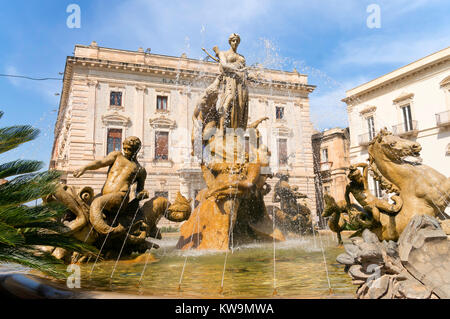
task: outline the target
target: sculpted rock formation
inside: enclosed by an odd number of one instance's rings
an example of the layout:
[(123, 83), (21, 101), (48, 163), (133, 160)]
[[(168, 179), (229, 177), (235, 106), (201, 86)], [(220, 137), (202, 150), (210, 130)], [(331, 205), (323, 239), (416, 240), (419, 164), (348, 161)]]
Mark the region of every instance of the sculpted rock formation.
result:
[(234, 140), (233, 154), (232, 158), (238, 158), (238, 150), (242, 150), (243, 146), (233, 133), (222, 139), (216, 137), (209, 141), (208, 145), (214, 158), (212, 162), (201, 164), (203, 175), (207, 188), (199, 192), (196, 199), (199, 203), (189, 219), (180, 228), (181, 235), (176, 248), (183, 249), (204, 249), (227, 250), (233, 245), (240, 244), (255, 240), (284, 240), (284, 236), (279, 229), (273, 227), (273, 223), (266, 211), (263, 198), (271, 189), (265, 180), (272, 174), (266, 173), (262, 170), (268, 167), (270, 154), (265, 146), (261, 145), (258, 149), (250, 149), (257, 155), (254, 163), (249, 162), (248, 155), (242, 162), (236, 161), (228, 162), (225, 148), (229, 139)]
[[(338, 256), (337, 261), (346, 265), (345, 269), (352, 278), (354, 284), (359, 286), (356, 297), (373, 299), (412, 298), (420, 299), (433, 298), (450, 298), (450, 242), (447, 236), (449, 221), (438, 221), (435, 217), (442, 216), (450, 198), (450, 180), (430, 167), (422, 164), (419, 155), (421, 147), (418, 143), (412, 142), (393, 135), (386, 130), (382, 130), (369, 144), (369, 166), (363, 163), (356, 166), (363, 168), (363, 175), (352, 166), (349, 177), (351, 181), (346, 192), (347, 207), (349, 202), (349, 193), (353, 195), (374, 222), (373, 233), (366, 228), (360, 237), (351, 238), (352, 244), (344, 245), (346, 253)], [(371, 194), (367, 186), (367, 172), (370, 168), (381, 185), (388, 193), (396, 193), (391, 198), (392, 204), (387, 201), (378, 199)], [(350, 176), (353, 170), (355, 176)]]
[(345, 244), (346, 253), (337, 256), (337, 261), (345, 265), (345, 269), (352, 278), (352, 282), (359, 287), (357, 291), (357, 298), (366, 299), (417, 299), (440, 298), (450, 298), (450, 242), (435, 218), (424, 215), (416, 215), (408, 224), (397, 243), (393, 241), (386, 241), (380, 242), (375, 234), (366, 229), (360, 237), (352, 238), (352, 244)]
[[(164, 216), (170, 220), (180, 222), (188, 219), (191, 211), (189, 202), (179, 193), (173, 206), (164, 197), (153, 198), (140, 207), (139, 202), (148, 198), (148, 193), (144, 188), (146, 173), (145, 169), (140, 165), (136, 158), (141, 146), (140, 140), (136, 137), (130, 136), (123, 143), (123, 153), (119, 151), (111, 152), (103, 159), (94, 161), (74, 172), (74, 177), (79, 177), (89, 170), (95, 170), (105, 166), (109, 168), (106, 181), (100, 194), (95, 197), (92, 188), (84, 187), (79, 193), (72, 187), (65, 185), (60, 185), (52, 196), (48, 197), (46, 201), (56, 200), (64, 204), (68, 209), (64, 223), (70, 230), (67, 234), (97, 247), (102, 250), (103, 258), (116, 258), (122, 248), (122, 256), (127, 256), (134, 252), (142, 253), (156, 245), (146, 240), (148, 237), (161, 238), (161, 234), (156, 226), (161, 217)], [(58, 258), (63, 259), (67, 262), (82, 262), (87, 256), (71, 255), (73, 253), (58, 249), (52, 253)], [(136, 190), (134, 194), (130, 194), (131, 189), (136, 183)], [(130, 195), (136, 197), (130, 201)]]

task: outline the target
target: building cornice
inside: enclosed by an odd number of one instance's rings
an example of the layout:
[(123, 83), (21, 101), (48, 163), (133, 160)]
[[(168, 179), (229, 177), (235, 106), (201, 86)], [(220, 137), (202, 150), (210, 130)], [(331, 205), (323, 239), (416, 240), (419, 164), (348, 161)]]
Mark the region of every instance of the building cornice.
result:
[(391, 86), (408, 78), (415, 76), (421, 72), (442, 64), (450, 62), (450, 47), (447, 48), (420, 59), (380, 77), (347, 91), (347, 97), (341, 100), (349, 105), (356, 104), (365, 96), (380, 89)]
[[(147, 74), (177, 78), (181, 77), (185, 79), (197, 79), (201, 81), (212, 81), (219, 73), (218, 64), (216, 68), (217, 72), (212, 71), (196, 70), (188, 68), (177, 68), (139, 63), (120, 62), (116, 61), (97, 59), (82, 57), (75, 57), (71, 56), (67, 58), (67, 65), (95, 68), (120, 72)], [(304, 84), (299, 82), (275, 80), (259, 79), (257, 83), (255, 82), (249, 81), (249, 87), (257, 87), (283, 89), (290, 91), (299, 91), (311, 93), (315, 90), (316, 86), (314, 85)], [(261, 71), (258, 69), (254, 68), (254, 71)]]

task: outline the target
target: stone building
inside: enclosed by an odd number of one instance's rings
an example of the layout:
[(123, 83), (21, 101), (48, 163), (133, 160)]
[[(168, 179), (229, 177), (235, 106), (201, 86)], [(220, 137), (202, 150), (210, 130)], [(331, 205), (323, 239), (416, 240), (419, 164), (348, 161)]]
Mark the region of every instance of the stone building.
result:
[(327, 193), (334, 197), (337, 201), (344, 200), (346, 186), (348, 182), (347, 174), (350, 163), (349, 157), (350, 137), (348, 128), (335, 128), (316, 133), (312, 135), (312, 142), (314, 161), (314, 168), (316, 176), (316, 195), (317, 199), (316, 203), (318, 212), (321, 213), (323, 209), (322, 204), (323, 193)]
[[(450, 47), (432, 54), (348, 91), (343, 101), (347, 104), (350, 132), (350, 160), (352, 164), (366, 161), (368, 157), (367, 147), (371, 139), (378, 133), (380, 129), (386, 127), (395, 134), (420, 143), (422, 147), (421, 155), (423, 162), (445, 175), (450, 177)], [(378, 183), (371, 178), (369, 185), (375, 195), (382, 196)]]
[[(78, 186), (89, 185), (99, 192), (105, 180), (106, 170), (90, 171), (78, 179), (73, 178), (71, 172), (93, 160), (103, 158), (109, 151), (121, 149), (121, 143), (127, 136), (134, 135), (139, 137), (144, 144), (137, 158), (148, 173), (145, 187), (151, 195), (165, 196), (173, 201), (178, 191), (190, 198), (195, 198), (197, 192), (205, 186), (198, 163), (190, 154), (193, 110), (200, 95), (219, 73), (218, 64), (189, 58), (184, 54), (180, 57), (153, 54), (142, 49), (131, 51), (99, 47), (94, 41), (90, 46), (75, 45), (74, 56), (67, 57), (58, 116), (55, 127), (53, 148), (50, 167), (65, 172), (63, 179), (70, 185)], [(306, 75), (278, 70), (260, 69), (261, 81), (249, 85), (249, 123), (266, 116), (270, 119), (258, 126), (264, 142), (271, 151), (271, 169), (273, 173), (289, 171), (291, 183), (298, 186), (300, 191), (308, 195), (311, 209), (315, 210), (315, 194), (311, 137), (313, 130), (309, 110), (309, 95), (316, 87), (308, 84)], [(267, 204), (271, 204), (272, 192), (266, 196)], [(268, 180), (273, 186), (278, 179)]]

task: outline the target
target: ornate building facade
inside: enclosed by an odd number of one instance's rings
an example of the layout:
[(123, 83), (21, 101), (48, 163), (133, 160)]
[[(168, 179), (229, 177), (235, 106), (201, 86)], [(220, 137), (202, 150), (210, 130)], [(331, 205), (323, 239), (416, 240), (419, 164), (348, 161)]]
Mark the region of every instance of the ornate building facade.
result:
[[(422, 147), (421, 155), (423, 162), (445, 175), (450, 177), (450, 47), (418, 60), (369, 82), (347, 91), (347, 97), (343, 100), (347, 105), (350, 130), (350, 160), (352, 164), (366, 161), (368, 157), (367, 147), (370, 141), (382, 128), (386, 127), (395, 134), (420, 143)], [(375, 195), (382, 195), (377, 183), (372, 178), (369, 185)]]
[(312, 143), (314, 158), (314, 168), (316, 176), (316, 193), (317, 199), (316, 203), (318, 212), (321, 214), (323, 210), (323, 194), (327, 193), (335, 198), (336, 201), (345, 200), (345, 192), (346, 186), (349, 182), (347, 176), (348, 170), (350, 163), (349, 157), (350, 137), (348, 128), (335, 128), (316, 133), (312, 135)]
[[(67, 184), (76, 186), (89, 185), (99, 192), (105, 180), (106, 170), (90, 171), (77, 180), (71, 172), (93, 160), (102, 158), (112, 150), (120, 150), (122, 142), (127, 136), (135, 135), (141, 139), (143, 146), (137, 158), (147, 171), (146, 188), (151, 195), (165, 196), (173, 201), (179, 189), (184, 196), (194, 199), (198, 191), (205, 186), (199, 165), (191, 153), (191, 138), (193, 110), (200, 95), (219, 73), (218, 64), (189, 58), (184, 55), (177, 57), (152, 54), (143, 50), (129, 51), (99, 47), (94, 41), (90, 46), (76, 45), (74, 55), (67, 57), (58, 116), (54, 133), (54, 142), (50, 167), (64, 172), (63, 178)], [(249, 87), (249, 123), (266, 116), (270, 118), (258, 126), (264, 143), (271, 151), (271, 169), (273, 173), (288, 171), (291, 183), (298, 186), (300, 191), (308, 195), (310, 208), (315, 212), (315, 198), (313, 160), (311, 137), (313, 130), (309, 110), (309, 95), (315, 87), (307, 83), (307, 76), (294, 72), (263, 69), (259, 70), (262, 77), (259, 82)], [(271, 204), (273, 191), (265, 197), (267, 204)], [(274, 178), (268, 180), (273, 186), (278, 180)]]

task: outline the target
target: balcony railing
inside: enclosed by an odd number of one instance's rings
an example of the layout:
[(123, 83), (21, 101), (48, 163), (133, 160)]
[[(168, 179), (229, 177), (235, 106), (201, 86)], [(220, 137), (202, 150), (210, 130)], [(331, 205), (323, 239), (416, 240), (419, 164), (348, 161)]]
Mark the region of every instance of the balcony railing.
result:
[(366, 133), (358, 136), (358, 142), (360, 146), (367, 146), (370, 142), (373, 137), (370, 133)]
[(417, 121), (412, 121), (411, 120), (410, 125), (407, 123), (403, 123), (396, 125), (393, 126), (393, 134), (396, 135), (403, 136), (407, 136), (411, 135), (412, 136), (417, 135), (418, 131), (418, 125)]
[(438, 127), (449, 126), (450, 124), (450, 111), (446, 111), (439, 113), (435, 114), (436, 118), (436, 122)]

